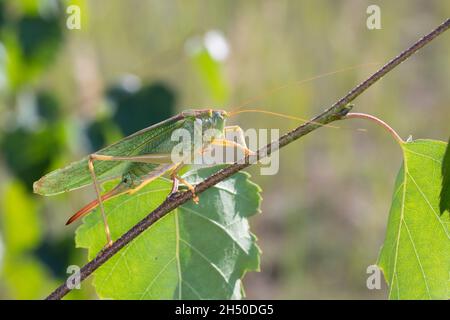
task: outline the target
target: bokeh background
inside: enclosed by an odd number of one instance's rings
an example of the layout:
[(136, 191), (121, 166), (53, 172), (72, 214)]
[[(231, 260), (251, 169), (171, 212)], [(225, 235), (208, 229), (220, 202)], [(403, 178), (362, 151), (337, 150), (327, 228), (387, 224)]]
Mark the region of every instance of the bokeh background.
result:
[[(65, 220), (92, 197), (91, 188), (45, 199), (32, 193), (32, 183), (44, 174), (139, 129), (160, 121), (184, 109), (211, 107), (232, 110), (240, 106), (270, 110), (304, 118), (315, 115), (340, 97), (384, 63), (450, 15), (450, 1), (434, 0), (369, 1), (359, 0), (281, 1), (277, 0), (245, 1), (144, 0), (70, 1), (0, 0), (0, 299), (41, 299), (65, 278), (67, 265), (86, 263), (86, 250), (74, 248), (74, 226), (64, 227)], [(323, 128), (281, 150), (279, 174), (260, 177), (258, 167), (248, 170), (263, 190), (262, 213), (250, 221), (263, 252), (260, 272), (247, 274), (244, 280), (247, 297), (255, 299), (380, 299), (386, 298), (386, 287), (383, 280), (381, 290), (367, 290), (367, 266), (375, 263), (383, 240), (395, 176), (401, 164), (401, 151), (391, 137), (379, 127), (360, 119), (339, 122), (340, 129)], [(449, 134), (450, 35), (446, 34), (396, 69), (354, 102), (358, 111), (378, 115), (405, 137), (447, 140)], [(283, 133), (298, 125), (298, 121), (282, 119), (263, 114), (242, 114), (231, 120), (244, 128), (280, 128)], [(380, 5), (382, 30), (369, 30), (366, 26), (367, 6), (374, 3)], [(70, 3), (81, 7), (81, 30), (68, 30), (66, 8)], [(89, 299), (97, 296), (88, 282), (68, 296), (73, 299)], [(302, 80), (325, 75), (310, 82)]]

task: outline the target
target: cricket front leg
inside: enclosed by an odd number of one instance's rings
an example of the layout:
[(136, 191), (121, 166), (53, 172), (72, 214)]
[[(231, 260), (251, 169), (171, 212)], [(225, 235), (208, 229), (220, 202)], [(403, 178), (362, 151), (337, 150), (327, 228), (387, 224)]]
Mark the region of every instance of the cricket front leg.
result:
[(256, 154), (245, 145), (240, 144), (234, 141), (229, 140), (225, 139), (214, 139), (211, 143), (211, 145), (227, 147), (231, 147), (239, 149), (243, 151), (246, 156), (250, 155), (254, 155)]
[(111, 238), (111, 236), (110, 231), (105, 212), (103, 202), (101, 196), (100, 189), (97, 178), (95, 172), (94, 165), (94, 161), (95, 157), (93, 155), (89, 156), (88, 164), (89, 170), (90, 171), (94, 186), (100, 209), (102, 215), (107, 242), (106, 247), (111, 247), (113, 242)]
[[(228, 147), (235, 147), (243, 151), (246, 156), (251, 155), (255, 155), (255, 152), (254, 152), (248, 148), (246, 142), (244, 133), (241, 127), (235, 125), (233, 126), (227, 126), (224, 128), (225, 138), (223, 139), (215, 139), (212, 144), (215, 145), (223, 146)], [(229, 140), (226, 136), (227, 132), (231, 132), (237, 134), (232, 138), (236, 138), (237, 141)]]
[(244, 133), (241, 127), (236, 125), (232, 125), (234, 126), (228, 126), (224, 127), (224, 133), (226, 138), (227, 131), (228, 132), (232, 132), (236, 134), (237, 141), (236, 142), (241, 145), (247, 147)]

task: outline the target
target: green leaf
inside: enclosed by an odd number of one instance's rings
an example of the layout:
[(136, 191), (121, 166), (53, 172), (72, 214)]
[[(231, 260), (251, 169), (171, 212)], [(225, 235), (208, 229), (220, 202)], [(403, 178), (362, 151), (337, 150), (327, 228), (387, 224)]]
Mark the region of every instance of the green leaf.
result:
[(54, 289), (58, 284), (44, 265), (37, 259), (33, 256), (28, 254), (12, 254), (8, 252), (0, 275), (0, 283), (4, 284), (10, 298), (22, 300), (23, 299), (41, 299)]
[[(94, 287), (101, 298), (130, 299), (240, 299), (243, 291), (241, 281), (246, 271), (259, 270), (259, 250), (249, 229), (248, 218), (258, 212), (261, 200), (259, 187), (248, 180), (248, 174), (239, 173), (201, 194), (199, 204), (187, 203), (165, 216), (123, 249), (95, 272)], [(171, 181), (162, 178), (151, 183), (133, 196), (121, 196), (104, 203), (113, 239), (118, 238), (160, 204), (164, 200), (171, 188)], [(90, 260), (105, 245), (106, 241), (100, 214), (96, 211), (85, 218), (83, 225), (78, 228), (76, 236), (77, 246), (89, 249)], [(218, 168), (204, 168), (194, 171), (189, 171), (184, 177), (192, 183), (196, 184), (215, 172)]]
[(2, 256), (3, 247), (2, 239), (0, 239), (0, 284), (4, 285), (9, 297), (16, 299), (40, 299), (50, 292), (57, 284), (47, 269), (32, 253), (40, 243), (42, 236), (36, 205), (32, 198), (28, 194), (25, 187), (19, 181), (13, 180), (6, 184), (4, 192), (1, 197), (0, 202), (1, 221), (4, 238), (4, 256)]
[(215, 103), (219, 104), (223, 104), (227, 99), (229, 95), (229, 90), (228, 85), (223, 68), (223, 63), (214, 59), (211, 55), (206, 48), (201, 46), (195, 50), (192, 56), (192, 60), (195, 68), (201, 80), (204, 84), (208, 92)]
[(11, 181), (6, 187), (3, 195), (2, 195), (0, 208), (3, 212), (2, 221), (7, 252), (13, 252), (16, 254), (30, 250), (37, 246), (41, 237), (40, 226), (35, 203), (32, 198), (29, 197), (24, 186), (17, 181)]
[(432, 140), (417, 140), (401, 144), (404, 155), (404, 161), (397, 178), (387, 229), (385, 241), (380, 253), (378, 265), (383, 271), (389, 287), (389, 299), (447, 299), (449, 292), (450, 251), (449, 218), (439, 215), (439, 194), (441, 183), (441, 164), (444, 154), (446, 143)]
[(441, 168), (443, 180), (442, 181), (442, 187), (440, 195), (440, 213), (443, 214), (445, 210), (450, 211), (450, 148), (447, 146), (446, 150), (442, 164), (442, 170)]

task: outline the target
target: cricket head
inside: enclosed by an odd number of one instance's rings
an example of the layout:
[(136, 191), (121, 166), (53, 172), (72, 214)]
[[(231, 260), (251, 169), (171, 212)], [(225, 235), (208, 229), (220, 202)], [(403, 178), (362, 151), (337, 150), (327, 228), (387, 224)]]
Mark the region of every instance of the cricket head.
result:
[(202, 129), (204, 131), (210, 129), (215, 129), (223, 132), (225, 125), (226, 118), (230, 115), (224, 110), (204, 109), (197, 109), (195, 110), (188, 110), (183, 112), (184, 117), (190, 117), (198, 123), (201, 123)]
[(221, 131), (223, 131), (225, 124), (226, 118), (228, 117), (228, 113), (224, 110), (211, 110), (210, 112), (210, 116), (211, 128), (217, 129)]

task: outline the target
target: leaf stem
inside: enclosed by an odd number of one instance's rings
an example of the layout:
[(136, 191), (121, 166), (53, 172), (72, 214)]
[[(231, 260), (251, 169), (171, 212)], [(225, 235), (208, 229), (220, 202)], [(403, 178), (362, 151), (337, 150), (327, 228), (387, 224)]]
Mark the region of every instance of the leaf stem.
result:
[(349, 119), (353, 118), (362, 119), (366, 119), (371, 121), (379, 125), (388, 131), (400, 145), (404, 144), (405, 142), (394, 129), (385, 122), (382, 120), (372, 115), (363, 113), (349, 113), (342, 119)]

